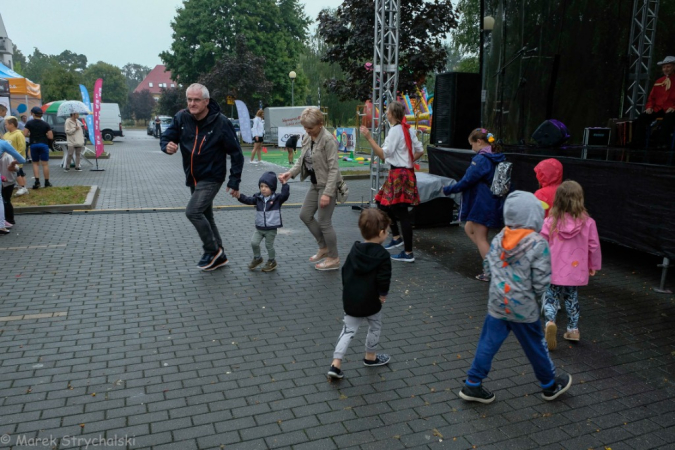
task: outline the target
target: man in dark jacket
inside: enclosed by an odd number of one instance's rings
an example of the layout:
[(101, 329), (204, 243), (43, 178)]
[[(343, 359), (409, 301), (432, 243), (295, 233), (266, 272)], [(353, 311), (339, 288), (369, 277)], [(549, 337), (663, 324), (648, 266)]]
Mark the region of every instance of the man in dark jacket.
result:
[(186, 179), (186, 185), (190, 187), (192, 195), (186, 209), (186, 216), (196, 228), (203, 243), (204, 254), (198, 264), (199, 269), (208, 271), (214, 270), (228, 263), (223, 247), (222, 240), (215, 223), (213, 213), (213, 201), (225, 180), (227, 169), (227, 155), (230, 155), (231, 163), (230, 175), (226, 190), (234, 197), (238, 197), (244, 158), (232, 124), (221, 112), (219, 105), (209, 97), (209, 93), (206, 87), (200, 84), (191, 84), (186, 91), (188, 108), (177, 113), (168, 129), (161, 135), (160, 144), (161, 150), (168, 154), (175, 154), (180, 148)]

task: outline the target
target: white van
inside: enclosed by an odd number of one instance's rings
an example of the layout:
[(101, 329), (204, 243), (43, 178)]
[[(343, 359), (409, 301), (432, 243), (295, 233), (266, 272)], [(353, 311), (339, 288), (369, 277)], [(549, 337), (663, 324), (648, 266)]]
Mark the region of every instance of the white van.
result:
[(101, 103), (100, 118), (100, 128), (102, 137), (104, 141), (112, 141), (115, 136), (123, 137), (122, 120), (119, 105), (116, 103)]

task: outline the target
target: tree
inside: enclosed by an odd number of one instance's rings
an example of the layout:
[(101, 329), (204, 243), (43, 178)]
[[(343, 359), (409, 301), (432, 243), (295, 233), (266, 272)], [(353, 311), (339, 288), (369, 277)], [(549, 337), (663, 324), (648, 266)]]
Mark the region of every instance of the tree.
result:
[(185, 92), (183, 89), (173, 88), (161, 88), (162, 93), (157, 103), (157, 107), (156, 108), (159, 114), (173, 116), (181, 109), (185, 109), (187, 105), (186, 100)]
[(128, 63), (122, 67), (122, 74), (125, 76), (128, 92), (133, 92), (136, 88), (143, 80), (151, 70), (150, 67), (139, 64), (132, 63)]
[(119, 68), (113, 65), (100, 61), (95, 64), (91, 65), (84, 71), (83, 75), (84, 83), (90, 92), (93, 92), (95, 81), (99, 78), (103, 78), (102, 98), (102, 102), (114, 103), (118, 103), (121, 109), (125, 106), (127, 101), (127, 89), (126, 80)]
[(136, 120), (147, 120), (151, 119), (152, 112), (156, 105), (156, 102), (149, 90), (145, 89), (139, 92), (133, 92), (128, 95), (128, 107), (131, 113)]
[(265, 61), (264, 57), (254, 55), (249, 49), (244, 36), (238, 36), (236, 40), (236, 47), (233, 55), (226, 55), (217, 62), (210, 72), (202, 76), (199, 82), (207, 86), (210, 92), (210, 96), (224, 106), (227, 95), (234, 95), (237, 99), (241, 100), (252, 110), (256, 110), (260, 99), (267, 104), (272, 87), (272, 83), (268, 81), (265, 75)]
[(50, 66), (52, 57), (39, 51), (39, 49), (35, 48), (33, 54), (28, 57), (28, 60), (25, 66), (23, 75), (27, 78), (36, 83), (42, 84), (43, 78), (43, 74)]
[(68, 50), (64, 50), (61, 54), (53, 56), (52, 59), (67, 70), (76, 72), (81, 73), (86, 69), (87, 65), (87, 57), (82, 54), (77, 54), (72, 52)]
[(44, 103), (57, 100), (79, 100), (81, 97), (79, 86), (80, 82), (80, 75), (67, 69), (53, 60), (49, 67), (43, 73), (43, 79), (41, 86), (42, 99)]
[[(355, 99), (364, 100), (372, 97), (372, 73), (364, 65), (373, 59), (374, 8), (372, 0), (345, 0), (333, 15), (326, 11), (320, 12), (318, 30), (329, 46), (323, 60), (339, 64), (345, 75), (343, 80), (335, 78), (326, 81), (325, 85), (339, 94), (342, 99)], [(399, 43), (399, 81), (398, 87), (401, 92), (414, 92), (416, 83), (423, 84), (428, 73), (439, 71), (444, 68), (447, 56), (443, 41), (447, 34), (457, 26), (456, 15), (450, 0), (438, 0), (432, 3), (421, 0), (401, 0)]]
[(215, 64), (225, 56), (234, 54), (236, 47), (236, 36), (246, 36), (248, 48), (255, 55), (264, 57), (266, 62), (265, 73), (266, 77), (273, 85), (270, 101), (273, 104), (282, 104), (289, 101), (291, 83), (287, 73), (295, 68), (306, 38), (309, 21), (302, 8), (297, 0), (248, 0), (244, 2), (229, 0), (190, 0), (177, 10), (177, 14), (171, 25), (174, 31), (171, 49), (160, 54), (174, 80), (179, 80), (186, 86), (198, 80), (200, 76), (211, 71)]
[(13, 70), (22, 75), (25, 69), (27, 61), (25, 56), (18, 48), (15, 43), (13, 46), (13, 64), (14, 66)]

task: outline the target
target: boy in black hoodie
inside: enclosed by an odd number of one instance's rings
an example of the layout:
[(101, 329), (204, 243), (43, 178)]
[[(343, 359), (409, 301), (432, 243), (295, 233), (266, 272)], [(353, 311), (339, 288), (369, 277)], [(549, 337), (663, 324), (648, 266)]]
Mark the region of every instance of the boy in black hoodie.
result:
[(389, 362), (391, 356), (384, 354), (376, 354), (381, 328), (381, 309), (389, 290), (391, 278), (391, 260), (390, 255), (381, 244), (387, 239), (387, 229), (390, 223), (388, 216), (378, 209), (365, 209), (359, 217), (359, 227), (365, 242), (355, 242), (342, 268), (344, 321), (344, 325), (336, 346), (334, 358), (327, 376), (338, 380), (344, 377), (341, 367), (341, 362), (352, 339), (364, 321), (368, 322), (368, 332), (366, 340), (364, 364), (367, 367), (383, 366)]

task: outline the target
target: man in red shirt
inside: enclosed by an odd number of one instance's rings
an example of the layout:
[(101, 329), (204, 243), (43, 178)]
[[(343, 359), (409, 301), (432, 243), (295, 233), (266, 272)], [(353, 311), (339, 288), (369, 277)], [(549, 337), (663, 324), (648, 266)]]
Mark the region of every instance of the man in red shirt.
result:
[(646, 133), (650, 132), (650, 125), (658, 118), (662, 118), (661, 125), (661, 130), (659, 134), (659, 140), (656, 144), (670, 149), (672, 141), (671, 133), (675, 130), (675, 56), (667, 56), (663, 61), (657, 62), (662, 68), (664, 76), (658, 79), (655, 83), (648, 97), (644, 112), (638, 117), (633, 129), (633, 145), (640, 147), (645, 145)]

